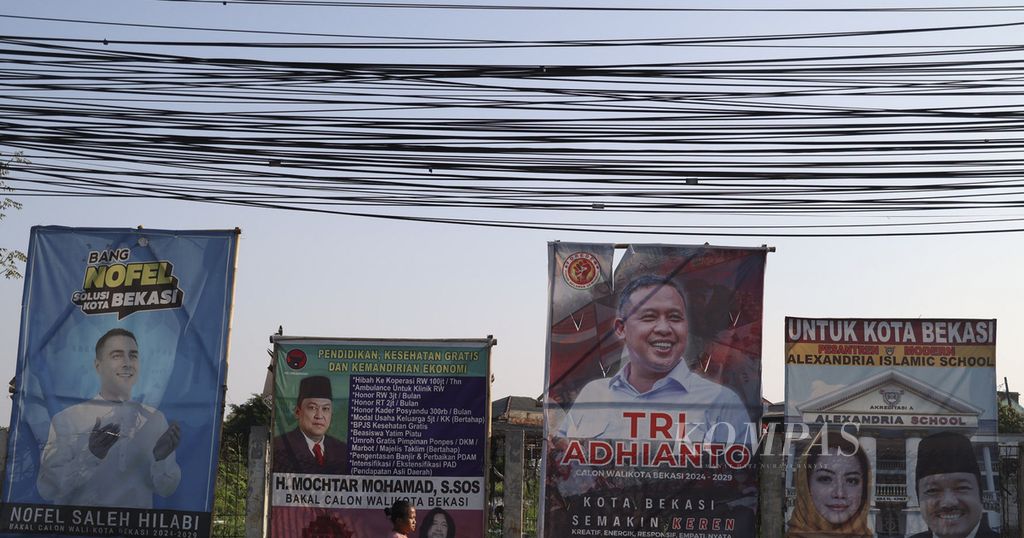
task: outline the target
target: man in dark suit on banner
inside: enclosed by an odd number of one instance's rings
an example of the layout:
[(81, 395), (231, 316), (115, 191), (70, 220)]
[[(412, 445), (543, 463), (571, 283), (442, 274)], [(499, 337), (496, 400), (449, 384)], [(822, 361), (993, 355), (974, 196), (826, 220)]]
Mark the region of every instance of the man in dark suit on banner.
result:
[(991, 530), (987, 524), (981, 497), (981, 477), (976, 455), (969, 439), (962, 434), (951, 432), (942, 432), (924, 438), (919, 445), (915, 479), (923, 518), (930, 530), (912, 535), (911, 538), (998, 538), (998, 534)]
[(345, 474), (349, 471), (347, 447), (346, 443), (326, 434), (331, 424), (333, 410), (332, 393), (330, 380), (323, 376), (312, 376), (301, 379), (295, 412), (299, 426), (293, 430), (274, 439), (273, 450), (273, 472), (280, 473), (325, 474)]

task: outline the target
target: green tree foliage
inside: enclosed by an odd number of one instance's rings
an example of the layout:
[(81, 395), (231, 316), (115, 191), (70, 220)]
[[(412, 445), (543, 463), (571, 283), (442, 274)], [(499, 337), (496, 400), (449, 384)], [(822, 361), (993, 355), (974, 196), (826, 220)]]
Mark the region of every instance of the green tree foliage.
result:
[(246, 448), (237, 444), (238, 438), (225, 438), (222, 442), (215, 486), (214, 507), (211, 528), (211, 538), (239, 538), (245, 536), (246, 505), (248, 488), (248, 476), (246, 456), (247, 452)]
[[(23, 274), (20, 269), (20, 264), (28, 261), (25, 253), (19, 250), (0, 247), (0, 272), (6, 279), (21, 278)], [(6, 177), (10, 173), (10, 163), (29, 163), (19, 151), (7, 160), (0, 159), (0, 178)], [(6, 216), (7, 211), (21, 209), (22, 205), (8, 197), (4, 197), (0, 202), (0, 221)], [(14, 191), (1, 178), (0, 181), (0, 191)]]
[(248, 447), (250, 428), (259, 425), (270, 427), (271, 413), (270, 405), (258, 394), (252, 394), (246, 402), (238, 405), (230, 404), (228, 413), (222, 428), (223, 447), (230, 442), (242, 447)]
[(998, 431), (1001, 433), (1020, 433), (1024, 432), (1024, 415), (1017, 411), (1012, 407), (1000, 400), (998, 415)]
[(245, 535), (246, 504), (248, 492), (248, 463), (247, 459), (250, 428), (259, 425), (270, 426), (270, 408), (259, 395), (253, 393), (247, 401), (239, 405), (231, 404), (226, 418), (222, 426), (222, 437), (215, 489), (215, 496), (211, 536), (215, 538), (239, 538)]

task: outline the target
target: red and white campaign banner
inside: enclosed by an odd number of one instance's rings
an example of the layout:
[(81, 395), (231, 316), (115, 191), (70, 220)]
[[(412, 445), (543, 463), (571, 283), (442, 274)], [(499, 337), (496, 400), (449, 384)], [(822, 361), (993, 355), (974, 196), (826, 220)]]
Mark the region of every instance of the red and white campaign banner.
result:
[(549, 244), (550, 327), (546, 373), (544, 483), (541, 531), (544, 537), (591, 536), (707, 537), (745, 537), (754, 535), (758, 496), (756, 453), (761, 411), (761, 342), (763, 275), (767, 250), (704, 246), (630, 245), (613, 270), (614, 245), (554, 242)]

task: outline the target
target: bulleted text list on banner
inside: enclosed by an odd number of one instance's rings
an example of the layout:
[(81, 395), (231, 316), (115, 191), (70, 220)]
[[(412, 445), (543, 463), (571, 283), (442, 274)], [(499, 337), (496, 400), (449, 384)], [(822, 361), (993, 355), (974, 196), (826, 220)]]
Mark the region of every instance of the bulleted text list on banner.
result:
[(381, 340), (277, 337), (275, 341), (275, 381), (271, 500), (271, 535), (282, 538), (316, 535), (347, 536), (382, 536), (392, 530), (383, 510), (399, 499), (408, 499), (416, 511), (419, 529), (442, 524), (458, 536), (484, 536), (485, 478), (491, 340)]

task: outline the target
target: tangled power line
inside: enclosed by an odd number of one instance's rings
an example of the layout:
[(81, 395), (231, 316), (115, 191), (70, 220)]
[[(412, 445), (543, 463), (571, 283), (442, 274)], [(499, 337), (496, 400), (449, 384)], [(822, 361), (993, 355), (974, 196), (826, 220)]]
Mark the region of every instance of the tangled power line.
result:
[[(170, 38), (120, 40), (52, 35), (0, 35), (0, 150), (24, 152), (32, 162), (12, 165), (11, 183), (19, 196), (154, 198), (367, 217), (498, 227), (707, 236), (854, 236), (1024, 232), (1024, 107), (1024, 45), (960, 41), (963, 32), (1016, 31), (1023, 22), (829, 32), (628, 39), (507, 40), (263, 31), (1, 15), (4, 19), (40, 23), (169, 32)], [(543, 59), (562, 49), (584, 51), (589, 63), (522, 63), (329, 61), (323, 57), (394, 50), (396, 58), (425, 52), (442, 59), (456, 52), (493, 53), (509, 50)], [(727, 58), (645, 63), (597, 63), (617, 50), (708, 50), (734, 50)], [(265, 4), (456, 9), (541, 9), (524, 5), (260, 1)], [(880, 44), (879, 38), (926, 36), (931, 44)], [(1024, 6), (988, 6), (989, 11), (1015, 12)]]

